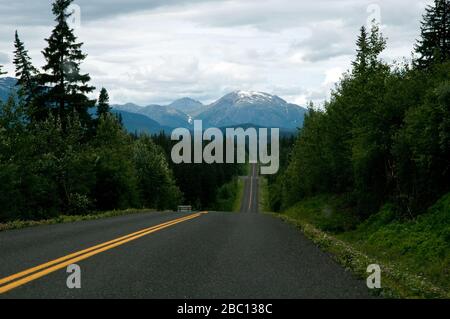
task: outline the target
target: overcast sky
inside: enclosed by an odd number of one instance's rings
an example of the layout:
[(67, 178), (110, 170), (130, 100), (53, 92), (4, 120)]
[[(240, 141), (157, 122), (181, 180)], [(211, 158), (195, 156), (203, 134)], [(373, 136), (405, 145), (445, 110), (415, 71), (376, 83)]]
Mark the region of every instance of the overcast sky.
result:
[[(90, 73), (94, 85), (99, 89), (103, 86), (108, 89), (113, 103), (131, 102), (142, 105), (167, 103), (186, 96), (208, 103), (236, 89), (260, 91), (276, 94), (289, 101), (303, 105), (310, 100), (319, 103), (324, 101), (341, 74), (348, 69), (354, 56), (355, 42), (360, 27), (375, 18), (380, 20), (384, 33), (388, 38), (388, 48), (383, 57), (389, 61), (410, 57), (413, 46), (419, 34), (420, 19), (426, 5), (432, 2), (423, 0), (317, 0), (311, 1), (289, 0), (76, 0), (81, 12), (76, 34), (84, 44), (83, 51), (89, 55), (82, 67), (82, 71)], [(41, 52), (53, 26), (50, 0), (0, 0), (0, 64), (4, 64), (9, 76), (13, 75), (12, 57), (14, 30), (18, 30), (30, 53), (36, 66), (41, 67), (44, 63)]]

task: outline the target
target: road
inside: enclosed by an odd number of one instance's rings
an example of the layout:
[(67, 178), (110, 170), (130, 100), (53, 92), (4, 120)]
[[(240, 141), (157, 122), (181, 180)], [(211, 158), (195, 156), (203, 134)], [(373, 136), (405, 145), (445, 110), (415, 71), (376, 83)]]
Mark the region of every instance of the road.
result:
[(240, 212), (243, 213), (259, 213), (259, 178), (257, 172), (258, 168), (257, 165), (251, 165), (249, 175), (250, 176), (244, 177), (244, 190), (243, 195)]
[[(246, 178), (241, 213), (204, 212), (197, 214), (161, 213), (145, 213), (99, 220), (37, 227), (0, 233), (0, 298), (226, 298), (366, 298), (370, 296), (364, 282), (356, 279), (308, 240), (294, 227), (268, 215), (259, 213), (259, 195), (257, 167), (253, 165), (250, 176)], [(68, 289), (66, 282), (69, 275), (66, 270), (68, 264), (78, 264), (81, 270), (81, 289)]]

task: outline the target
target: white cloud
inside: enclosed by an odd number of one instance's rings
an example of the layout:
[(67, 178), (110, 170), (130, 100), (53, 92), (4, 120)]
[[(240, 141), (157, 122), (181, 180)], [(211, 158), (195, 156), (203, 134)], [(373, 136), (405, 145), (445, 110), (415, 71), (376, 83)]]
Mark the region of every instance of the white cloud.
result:
[(328, 86), (328, 85), (337, 83), (340, 79), (344, 71), (342, 68), (338, 67), (335, 67), (330, 69), (325, 72), (325, 79), (323, 83), (324, 86)]
[[(285, 0), (132, 0), (128, 1), (110, 0), (89, 1), (78, 0), (81, 10), (81, 29), (76, 30), (80, 40), (85, 43), (83, 49), (89, 55), (83, 66), (83, 70), (90, 73), (94, 86), (107, 88), (114, 103), (134, 102), (140, 104), (167, 103), (177, 98), (188, 96), (207, 102), (214, 100), (230, 90), (239, 89), (261, 91), (277, 94), (289, 101), (304, 104), (311, 99), (318, 104), (325, 99), (342, 72), (349, 69), (359, 28), (368, 18), (367, 8), (370, 4), (379, 3), (383, 32), (389, 37), (389, 47), (383, 57), (389, 61), (409, 56), (419, 32), (419, 21), (425, 5), (431, 1), (415, 0), (378, 1), (366, 0), (317, 0), (313, 2)], [(35, 64), (41, 67), (44, 63), (41, 53), (53, 24), (50, 9), (50, 1), (17, 0), (12, 3), (8, 0), (0, 0), (0, 59), (11, 55), (14, 30), (18, 29), (29, 50)], [(6, 69), (13, 75), (13, 65), (7, 64)]]

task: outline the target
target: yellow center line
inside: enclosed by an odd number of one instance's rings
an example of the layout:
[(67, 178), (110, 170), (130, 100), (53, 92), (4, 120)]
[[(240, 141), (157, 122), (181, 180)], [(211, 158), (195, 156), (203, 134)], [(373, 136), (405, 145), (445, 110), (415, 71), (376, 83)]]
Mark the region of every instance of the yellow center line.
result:
[(173, 222), (187, 218), (190, 216), (187, 216), (174, 220), (158, 225), (147, 228), (133, 233), (110, 241), (79, 251), (57, 259), (26, 270), (10, 276), (0, 280), (0, 285), (1, 285), (29, 274), (48, 267), (53, 265), (78, 256), (103, 247), (139, 234), (153, 229), (158, 228), (164, 225), (173, 223)]
[(10, 276), (0, 280), (0, 285), (7, 283), (20, 278), (23, 278), (4, 286), (0, 287), (0, 294), (4, 293), (32, 281), (82, 260), (89, 258), (100, 253), (114, 248), (147, 235), (183, 222), (199, 217), (208, 212), (201, 212), (177, 219), (136, 232), (104, 243), (54, 260)]

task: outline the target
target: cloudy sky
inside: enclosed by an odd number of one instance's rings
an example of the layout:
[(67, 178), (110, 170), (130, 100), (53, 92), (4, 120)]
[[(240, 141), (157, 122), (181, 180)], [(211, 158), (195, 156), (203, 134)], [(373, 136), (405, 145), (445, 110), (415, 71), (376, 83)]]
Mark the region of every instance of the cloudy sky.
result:
[[(75, 22), (77, 36), (84, 44), (84, 51), (89, 55), (82, 67), (83, 71), (90, 73), (94, 86), (108, 88), (113, 103), (131, 102), (142, 105), (169, 103), (175, 99), (187, 96), (208, 103), (236, 89), (260, 91), (276, 94), (289, 101), (304, 105), (309, 100), (319, 103), (324, 101), (341, 74), (349, 68), (354, 52), (359, 28), (375, 18), (381, 22), (384, 34), (388, 37), (389, 48), (384, 54), (384, 59), (392, 61), (410, 57), (413, 45), (419, 34), (420, 19), (426, 5), (432, 2), (423, 0), (382, 0), (376, 1), (352, 0), (169, 0), (75, 0), (80, 9), (80, 19)], [(41, 52), (53, 26), (50, 0), (0, 0), (0, 63), (13, 75), (12, 57), (14, 30), (18, 30), (37, 67), (44, 64)]]

